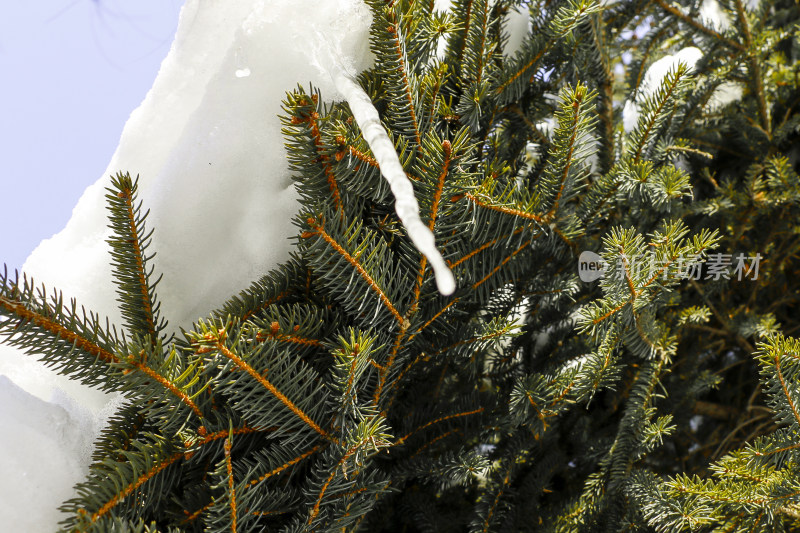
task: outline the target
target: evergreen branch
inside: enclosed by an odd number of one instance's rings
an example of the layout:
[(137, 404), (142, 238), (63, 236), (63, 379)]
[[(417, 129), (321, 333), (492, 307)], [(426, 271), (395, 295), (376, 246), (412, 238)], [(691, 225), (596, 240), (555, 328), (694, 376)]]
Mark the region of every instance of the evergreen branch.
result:
[(169, 456), (165, 459), (153, 465), (150, 469), (139, 476), (136, 481), (128, 485), (116, 494), (95, 512), (90, 517), (91, 523), (95, 523), (99, 519), (105, 515), (125, 498), (131, 494), (143, 484), (157, 475), (169, 466), (185, 456), (184, 452), (179, 452)]
[(222, 307), (214, 313), (217, 318), (223, 321), (227, 321), (229, 317), (235, 317), (238, 324), (242, 325), (276, 304), (287, 300), (293, 301), (305, 293), (307, 299), (310, 293), (309, 265), (301, 258), (292, 253), (287, 261), (271, 272), (263, 276), (237, 295), (229, 299)]
[(412, 337), (423, 331), (428, 327), (452, 306), (458, 302), (460, 298), (455, 298), (452, 300), (436, 313), (413, 334)]
[(763, 75), (760, 62), (754, 49), (751, 28), (741, 0), (735, 0), (737, 16), (740, 21), (744, 36), (745, 44), (748, 54), (748, 61), (750, 73), (750, 80), (753, 84), (753, 91), (756, 96), (762, 131), (770, 138), (770, 124), (765, 97), (763, 82)]
[(418, 122), (416, 115), (414, 102), (412, 95), (412, 88), (408, 78), (408, 69), (400, 35), (400, 26), (396, 22), (387, 28), (387, 30), (393, 40), (395, 51), (397, 55), (396, 59), (399, 65), (399, 72), (402, 82), (413, 128), (414, 135), (417, 147), (421, 145), (421, 141)]
[[(4, 296), (0, 295), (0, 309), (25, 322), (30, 323), (51, 339), (51, 353), (58, 358), (66, 361), (72, 349), (60, 354), (62, 349), (66, 351), (66, 346), (59, 348), (58, 340), (83, 352), (95, 360), (99, 360), (109, 365), (118, 365), (129, 366), (129, 370), (135, 370), (143, 374), (163, 387), (185, 404), (199, 417), (203, 417), (202, 412), (192, 399), (169, 379), (141, 362), (137, 361), (132, 353), (123, 359), (112, 352), (62, 324), (54, 317), (48, 316), (44, 313), (45, 309), (49, 311), (49, 307), (45, 303), (40, 310), (30, 309), (20, 301), (11, 300)], [(30, 293), (32, 289), (26, 283), (22, 293)], [(6, 327), (10, 324), (10, 320), (0, 325)], [(15, 288), (11, 294), (19, 294)], [(110, 386), (110, 382), (105, 382), (104, 386)]]
[(333, 481), (337, 473), (339, 468), (341, 468), (349, 457), (355, 450), (351, 447), (339, 461), (335, 468), (332, 469), (330, 475), (323, 484), (320, 490), (314, 505), (309, 513), (308, 524), (310, 525), (318, 515), (319, 513), (322, 500), (328, 488)]
[(667, 73), (656, 97), (654, 109), (648, 111), (649, 117), (643, 128), (637, 126), (638, 137), (635, 150), (633, 150), (633, 163), (639, 163), (644, 148), (649, 138), (652, 131), (662, 118), (662, 111), (669, 103), (673, 95), (678, 89), (687, 69), (685, 64), (681, 63), (677, 68)]
[(729, 503), (762, 505), (800, 496), (800, 490), (791, 492), (786, 494), (769, 497), (757, 498), (744, 498), (732, 496), (728, 496), (707, 490), (693, 488), (681, 485), (680, 486), (676, 480), (674, 488), (675, 491), (682, 494), (688, 494), (696, 496), (701, 496), (717, 502)]
[(631, 300), (627, 300), (614, 307), (599, 317), (596, 318), (591, 321), (592, 324), (598, 324), (612, 316), (626, 306), (631, 303)]
[[(301, 337), (297, 335), (288, 335), (280, 332), (280, 324), (276, 321), (271, 323), (269, 330), (261, 331), (255, 335), (258, 342), (264, 342), (268, 340), (272, 340), (278, 342), (283, 342), (305, 346), (318, 347), (324, 347), (321, 341), (317, 339), (312, 339)], [(295, 326), (295, 330), (299, 330), (299, 326)]]
[[(423, 360), (427, 361), (431, 358), (424, 352), (421, 352), (420, 354), (405, 366), (397, 376), (394, 381), (392, 385), (395, 388), (397, 388), (405, 375), (408, 371), (418, 363)], [(392, 404), (394, 399), (394, 395), (387, 408), (387, 412)], [(413, 336), (409, 336), (409, 344), (410, 342)]]
[(161, 385), (188, 407), (200, 418), (204, 417), (203, 413), (192, 399), (173, 382), (147, 366), (135, 360), (132, 354), (125, 361), (139, 371)]
[(426, 449), (432, 446), (436, 443), (454, 434), (463, 433), (463, 431), (459, 428), (455, 428), (448, 431), (435, 437), (435, 438), (425, 443), (412, 454), (409, 457), (409, 461), (416, 457)]
[(480, 87), (484, 73), (485, 65), (484, 58), (492, 53), (487, 47), (486, 42), (489, 23), (489, 12), (490, 8), (488, 0), (480, 0), (474, 11), (470, 10), (470, 21), (465, 24), (466, 35), (465, 44), (461, 57), (464, 61), (462, 65), (461, 74), (471, 88)]
[(274, 297), (266, 300), (257, 307), (249, 310), (241, 317), (241, 322), (245, 322), (250, 319), (254, 315), (264, 310), (286, 298), (291, 294), (289, 290), (282, 292)]
[(528, 400), (530, 404), (536, 412), (537, 416), (542, 423), (543, 431), (547, 431), (547, 425), (546, 418), (555, 414), (548, 411), (546, 415), (534, 400), (532, 396), (530, 391), (526, 390), (525, 395)]
[(488, 199), (483, 199), (476, 196), (471, 193), (467, 192), (463, 195), (477, 206), (496, 211), (516, 217), (527, 218), (543, 225), (547, 223), (547, 221), (545, 217), (514, 208), (507, 207), (490, 203)]
[(451, 144), (448, 140), (444, 140), (441, 145), (444, 155), (444, 161), (442, 165), (442, 169), (437, 181), (437, 185), (434, 194), (428, 226), (431, 231), (433, 231), (438, 213), (439, 204), (444, 188), (444, 183), (448, 173), (448, 168), (451, 162), (452, 152), (452, 148)]
[[(472, 11), (474, 0), (465, 0), (466, 10), (464, 17), (463, 36), (463, 42), (462, 42), (458, 52), (458, 66), (462, 64), (467, 45), (470, 32), (470, 22), (473, 20)], [(461, 9), (464, 8), (462, 3)]]
[(75, 347), (96, 358), (108, 363), (120, 362), (117, 356), (86, 338), (78, 334), (42, 313), (27, 308), (23, 303), (7, 299), (6, 297), (0, 295), (0, 306), (17, 318), (34, 324), (39, 327), (42, 331)]
[(520, 226), (515, 229), (513, 233), (509, 235), (502, 235), (483, 244), (469, 252), (454, 262), (450, 263), (450, 267), (453, 268), (470, 259), (476, 255), (482, 252), (498, 243), (522, 232), (530, 228), (526, 226)]
[(285, 470), (317, 452), (321, 447), (321, 445), (317, 445), (278, 467), (262, 475), (256, 479), (249, 482), (250, 486), (255, 485)]
[(375, 391), (373, 398), (373, 404), (377, 407), (383, 391), (388, 374), (394, 363), (401, 347), (401, 343), (406, 334), (411, 323), (405, 319), (401, 326), (392, 349), (385, 365), (379, 369), (379, 383)]
[(224, 444), (224, 452), (228, 481), (228, 490), (230, 494), (231, 526), (232, 533), (237, 533), (237, 512), (236, 508), (237, 504), (236, 497), (236, 492), (234, 484), (234, 477), (231, 456), (231, 441), (229, 437)]
[(215, 503), (213, 499), (207, 504), (191, 513), (189, 511), (183, 510), (186, 517), (181, 523), (188, 523), (192, 522), (197, 519), (200, 515), (209, 509)]
[(363, 267), (358, 260), (348, 253), (330, 234), (326, 232), (322, 225), (318, 225), (315, 219), (310, 217), (307, 222), (315, 230), (313, 234), (306, 233), (302, 235), (307, 238), (314, 234), (318, 235), (351, 265), (368, 285), (376, 294), (381, 302), (401, 325), (404, 323), (404, 319), (388, 298), (384, 292), (375, 281)]
[[(215, 441), (233, 436), (258, 432), (270, 432), (275, 431), (275, 427), (264, 428), (256, 427), (252, 427), (245, 425), (245, 426), (232, 429), (234, 430), (222, 430), (212, 433), (211, 432), (200, 436), (203, 437), (195, 442), (187, 441), (190, 446), (202, 446)], [(204, 427), (201, 426), (201, 433), (204, 431)]]
[[(384, 431), (381, 417), (372, 417), (367, 419), (362, 419), (347, 438), (348, 442), (357, 435), (357, 440), (350, 445), (330, 470), (330, 474), (321, 485), (313, 507), (309, 512), (308, 525), (312, 524), (319, 514), (322, 502), (328, 489), (331, 485), (339, 472), (347, 479), (347, 462), (355, 456), (355, 462), (359, 465), (363, 464), (363, 449), (369, 447), (373, 453), (379, 453), (380, 449), (388, 445), (388, 436)], [(342, 497), (341, 493), (338, 497)]]
[(154, 292), (160, 278), (154, 283), (150, 283), (150, 275), (153, 271), (148, 272), (147, 263), (153, 256), (147, 257), (146, 252), (152, 233), (146, 233), (145, 222), (147, 214), (141, 215), (141, 202), (137, 203), (138, 179), (132, 180), (129, 174), (119, 173), (111, 179), (112, 188), (107, 188), (108, 193), (109, 226), (115, 234), (107, 241), (111, 248), (111, 254), (120, 309), (130, 331), (143, 336), (149, 336), (151, 344), (155, 346), (158, 341), (160, 332), (166, 327), (166, 322), (159, 320), (159, 305), (155, 298)]
[(496, 94), (500, 94), (512, 84), (533, 66), (537, 63), (548, 50), (548, 48), (542, 47), (534, 57), (520, 68), (515, 71), (507, 80), (498, 86), (495, 90)]
[[(766, 379), (765, 385), (770, 385), (771, 381), (770, 393), (773, 397), (773, 403), (776, 413), (786, 413), (787, 407), (791, 417), (779, 416), (786, 421), (792, 421), (797, 425), (792, 425), (795, 432), (800, 426), (800, 409), (797, 404), (797, 393), (796, 388), (798, 361), (800, 357), (800, 342), (790, 337), (786, 338), (779, 334), (770, 338), (765, 342), (759, 343), (758, 350), (755, 354), (762, 366), (762, 374)], [(790, 358), (786, 361), (788, 368), (788, 376), (793, 382), (795, 391), (790, 391), (782, 360), (786, 355)], [(774, 377), (778, 377), (779, 391), (782, 396), (780, 402), (774, 386)]]
[(255, 516), (261, 517), (270, 516), (278, 514), (285, 514), (290, 512), (292, 512), (287, 510), (283, 511), (280, 510), (276, 511), (252, 511), (251, 514)]
[(472, 285), (472, 290), (476, 289), (497, 273), (500, 270), (518, 254), (523, 250), (530, 245), (532, 240), (526, 241), (513, 252), (505, 258), (483, 278)]
[[(549, 189), (554, 186), (553, 181), (558, 181), (558, 189), (554, 199), (553, 204), (545, 218), (548, 222), (555, 216), (568, 179), (570, 170), (574, 162), (576, 150), (580, 150), (582, 146), (583, 130), (592, 122), (586, 118), (587, 110), (585, 106), (590, 105), (596, 93), (589, 93), (585, 85), (578, 85), (575, 89), (571, 90), (564, 89), (561, 96), (565, 106), (569, 103), (569, 115), (563, 111), (557, 114), (559, 121), (559, 126), (551, 146), (551, 150), (558, 150), (558, 160), (564, 164), (558, 170), (550, 165), (543, 181), (544, 188)], [(557, 170), (557, 176), (552, 175)]]
[(667, 4), (665, 0), (655, 0), (656, 3), (663, 9), (699, 31), (720, 41), (727, 45), (729, 47), (739, 51), (744, 51), (745, 47), (740, 44), (725, 37), (714, 30), (707, 27), (695, 19), (688, 16), (677, 8)]
[[(321, 140), (321, 135), (317, 120), (319, 117), (318, 111), (313, 111), (306, 119), (310, 129), (313, 142), (315, 146), (332, 195), (336, 209), (344, 216), (344, 210), (338, 185), (334, 171), (330, 162), (330, 157), (324, 153), (324, 145)], [(311, 95), (313, 99), (317, 95)]]
[(439, 350), (432, 355), (436, 356), (440, 355), (461, 346), (470, 345), (475, 343), (498, 338), (508, 334), (512, 327), (511, 325), (507, 324), (506, 326), (498, 330), (489, 333), (485, 335), (464, 339)]
[[(379, 168), (378, 162), (371, 156), (357, 149), (354, 145), (348, 144), (343, 136), (337, 136), (336, 141), (343, 146), (347, 153), (359, 160), (375, 168)], [(344, 157), (344, 152), (337, 152), (337, 160)]]
[(248, 364), (225, 346), (222, 342), (224, 335), (224, 330), (215, 344), (216, 349), (224, 356), (233, 362), (237, 367), (246, 372), (307, 425), (316, 432), (325, 438), (329, 438), (329, 434), (325, 431), (281, 392), (271, 383)]
[(758, 450), (754, 450), (753, 455), (761, 457), (766, 457), (778, 454), (784, 453), (784, 452), (793, 450), (800, 449), (800, 441), (798, 443), (786, 446), (765, 452)]
[(491, 519), (504, 492), (510, 481), (514, 464), (514, 460), (508, 460), (509, 463), (507, 471), (505, 475), (493, 502), (489, 509), (481, 531), (484, 533), (488, 533)]

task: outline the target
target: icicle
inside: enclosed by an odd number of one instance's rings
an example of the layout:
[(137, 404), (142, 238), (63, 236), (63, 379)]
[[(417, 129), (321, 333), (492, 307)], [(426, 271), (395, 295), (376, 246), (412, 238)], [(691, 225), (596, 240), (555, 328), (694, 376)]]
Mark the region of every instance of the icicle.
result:
[(336, 88), (347, 100), (354, 117), (373, 153), (383, 176), (389, 184), (396, 200), (396, 211), (414, 245), (429, 261), (433, 270), (439, 292), (446, 296), (452, 294), (456, 289), (454, 276), (436, 247), (433, 233), (420, 219), (418, 202), (415, 197), (412, 184), (406, 175), (391, 140), (381, 124), (379, 115), (365, 91), (350, 77), (344, 74), (340, 74), (335, 77)]

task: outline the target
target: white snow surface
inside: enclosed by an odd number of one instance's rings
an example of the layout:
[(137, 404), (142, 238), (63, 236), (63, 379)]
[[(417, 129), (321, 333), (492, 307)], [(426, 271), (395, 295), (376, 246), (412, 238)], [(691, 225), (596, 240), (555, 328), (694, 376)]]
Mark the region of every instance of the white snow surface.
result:
[[(64, 230), (39, 245), (22, 268), (38, 282), (63, 290), (66, 299), (74, 297), (81, 304), (120, 324), (106, 241), (109, 236), (104, 196), (110, 175), (120, 171), (140, 176), (140, 198), (151, 211), (147, 222), (155, 231), (151, 251), (157, 252), (156, 269), (165, 275), (159, 287), (162, 310), (172, 329), (187, 326), (287, 258), (295, 228), (289, 222), (299, 207), (285, 157), (278, 116), (285, 92), (312, 82), (327, 100), (342, 99), (333, 82), (339, 66), (352, 74), (372, 65), (367, 39), (371, 15), (361, 0), (230, 0), (226, 2), (187, 0), (182, 10), (175, 40), (148, 95), (126, 124), (119, 145), (104, 175), (84, 192)], [(61, 517), (57, 509), (87, 472), (92, 443), (119, 400), (59, 376), (19, 351), (0, 344), (0, 492), (0, 521), (8, 531), (41, 532), (54, 530)], [(338, 60), (333, 67), (322, 50), (334, 50)]]

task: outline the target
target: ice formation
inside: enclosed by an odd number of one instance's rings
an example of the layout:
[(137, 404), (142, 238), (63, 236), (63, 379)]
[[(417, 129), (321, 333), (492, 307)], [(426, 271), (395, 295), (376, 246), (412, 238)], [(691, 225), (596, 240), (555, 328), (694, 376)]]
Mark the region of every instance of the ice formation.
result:
[[(331, 66), (322, 61), (313, 43), (323, 43), (337, 51), (339, 64), (354, 73), (372, 64), (368, 46), (369, 10), (360, 0), (313, 1), (309, 0), (232, 0), (224, 3), (187, 0), (182, 10), (176, 38), (154, 84), (141, 106), (131, 115), (105, 176), (85, 191), (64, 231), (39, 245), (23, 267), (36, 281), (62, 290), (69, 297), (119, 323), (108, 258), (104, 191), (110, 174), (122, 171), (140, 175), (140, 197), (151, 211), (147, 223), (156, 230), (153, 242), (157, 270), (165, 274), (159, 289), (163, 312), (173, 328), (186, 327), (287, 257), (294, 229), (289, 222), (299, 206), (288, 172), (278, 117), (285, 92), (310, 82), (320, 89), (324, 99), (341, 99), (332, 79)], [(59, 518), (58, 505), (72, 495), (72, 486), (85, 475), (92, 442), (107, 415), (113, 410), (113, 399), (59, 376), (17, 351), (0, 344), (0, 456), (10, 463), (0, 463), (0, 521), (8, 531), (53, 531)]]
[(336, 77), (336, 86), (344, 96), (362, 133), (378, 163), (382, 174), (389, 184), (396, 200), (395, 205), (397, 214), (407, 231), (409, 236), (416, 247), (429, 261), (433, 270), (439, 291), (445, 295), (450, 295), (456, 290), (455, 279), (447, 264), (436, 247), (433, 233), (420, 219), (418, 203), (414, 195), (413, 187), (400, 162), (393, 144), (381, 123), (379, 115), (366, 92), (347, 75), (342, 74)]

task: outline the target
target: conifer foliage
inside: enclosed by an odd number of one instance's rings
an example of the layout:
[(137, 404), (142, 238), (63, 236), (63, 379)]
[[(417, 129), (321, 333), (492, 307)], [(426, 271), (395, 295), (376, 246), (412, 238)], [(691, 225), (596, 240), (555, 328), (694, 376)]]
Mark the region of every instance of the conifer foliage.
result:
[[(65, 507), (64, 531), (784, 531), (800, 528), (800, 348), (797, 338), (800, 267), (799, 88), (800, 8), (790, 0), (770, 2), (719, 1), (727, 26), (715, 26), (698, 15), (702, 1), (456, 0), (449, 12), (437, 12), (429, 0), (366, 0), (373, 13), (371, 40), (376, 66), (357, 77), (379, 112), (418, 197), (421, 213), (458, 282), (453, 296), (439, 295), (428, 263), (411, 244), (393, 209), (393, 197), (346, 103), (325, 104), (325, 95), (301, 86), (286, 95), (283, 120), (288, 157), (302, 201), (294, 256), (183, 334), (171, 335), (157, 299), (157, 270), (135, 179), (119, 173), (108, 186), (111, 255), (124, 330), (22, 277), (0, 278), (0, 332), (5, 340), (88, 385), (123, 393), (126, 400), (98, 441), (89, 476)], [(650, 64), (689, 45), (701, 49), (698, 65), (675, 64), (653, 88), (641, 85)], [(517, 51), (508, 51), (507, 16), (512, 9), (528, 9), (531, 29)], [(577, 269), (582, 250), (599, 253), (605, 266), (601, 281), (581, 281)], [(637, 103), (638, 120), (629, 132), (622, 125), (624, 99)], [(720, 93), (739, 88), (742, 97), (720, 104)]]

